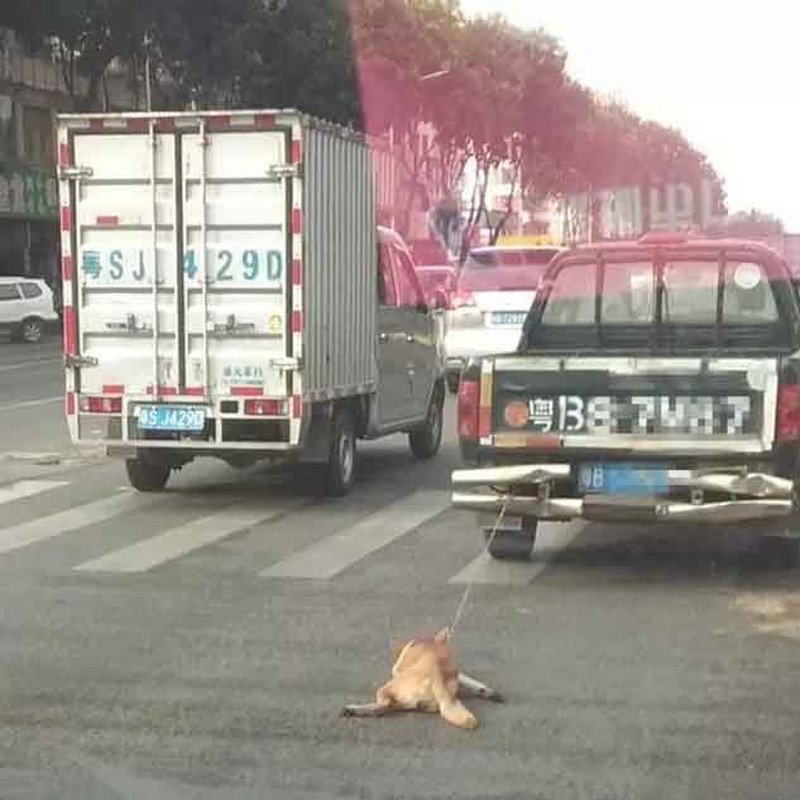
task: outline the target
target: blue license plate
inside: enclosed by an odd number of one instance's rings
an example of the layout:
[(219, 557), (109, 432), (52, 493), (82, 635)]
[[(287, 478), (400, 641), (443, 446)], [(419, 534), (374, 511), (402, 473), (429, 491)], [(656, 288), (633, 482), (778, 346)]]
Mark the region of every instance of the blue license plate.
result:
[(505, 311), (503, 312), (492, 312), (491, 317), (492, 324), (499, 325), (523, 325), (527, 316), (527, 312), (517, 311)]
[(200, 431), (204, 428), (206, 419), (206, 411), (205, 407), (175, 405), (143, 405), (138, 408), (138, 420), (139, 428), (145, 430), (180, 431), (195, 432)]
[(668, 481), (667, 468), (661, 465), (618, 463), (590, 463), (579, 466), (579, 484), (582, 491), (586, 493), (636, 495), (643, 496), (663, 494), (668, 491)]

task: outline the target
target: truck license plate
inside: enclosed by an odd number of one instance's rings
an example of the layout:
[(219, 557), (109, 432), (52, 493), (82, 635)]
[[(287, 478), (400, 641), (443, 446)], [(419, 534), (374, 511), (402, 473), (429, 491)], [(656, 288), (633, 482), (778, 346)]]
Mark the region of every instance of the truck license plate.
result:
[(660, 465), (625, 463), (585, 463), (579, 467), (579, 482), (581, 490), (586, 493), (636, 495), (640, 496), (664, 494), (668, 489), (667, 467)]
[(191, 406), (155, 405), (144, 405), (138, 407), (138, 419), (139, 427), (144, 430), (182, 431), (195, 432), (200, 431), (205, 427), (206, 411), (204, 407)]

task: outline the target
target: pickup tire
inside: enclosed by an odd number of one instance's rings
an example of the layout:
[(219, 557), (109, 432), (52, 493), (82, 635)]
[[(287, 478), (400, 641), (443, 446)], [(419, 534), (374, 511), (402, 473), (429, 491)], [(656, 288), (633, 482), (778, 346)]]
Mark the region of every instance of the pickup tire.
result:
[(126, 470), (130, 484), (139, 492), (159, 492), (164, 490), (171, 472), (171, 467), (156, 460), (140, 456), (132, 459), (126, 459), (125, 464)]
[(354, 481), (356, 454), (356, 439), (354, 419), (351, 410), (346, 407), (341, 407), (336, 411), (332, 427), (330, 441), (330, 449), (327, 462), (323, 466), (323, 487), (325, 494), (335, 497), (345, 496), (350, 490)]
[(761, 538), (759, 552), (764, 560), (786, 569), (797, 569), (800, 565), (800, 539), (793, 537), (787, 537), (766, 535)]
[(412, 454), (419, 459), (429, 459), (435, 456), (440, 448), (443, 431), (443, 416), (444, 394), (442, 384), (437, 384), (434, 388), (425, 421), (422, 425), (410, 431), (409, 436), (409, 444)]
[(531, 557), (535, 541), (538, 521), (534, 519), (524, 519), (522, 529), (498, 528), (492, 537), (493, 527), (484, 528), (484, 534), (490, 556), (497, 560), (528, 561)]

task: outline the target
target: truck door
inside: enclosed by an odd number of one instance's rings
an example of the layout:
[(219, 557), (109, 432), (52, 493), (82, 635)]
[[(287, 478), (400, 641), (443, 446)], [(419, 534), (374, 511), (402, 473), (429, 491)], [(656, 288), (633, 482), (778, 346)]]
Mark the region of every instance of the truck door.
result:
[(411, 394), (407, 366), (403, 309), (399, 305), (397, 288), (390, 249), (387, 244), (379, 244), (377, 257), (378, 277), (377, 281), (378, 291), (378, 383), (379, 425), (393, 424), (410, 416), (409, 407)]
[(436, 350), (435, 321), (432, 314), (427, 311), (424, 296), (412, 262), (407, 254), (402, 248), (391, 245), (394, 271), (398, 294), (398, 304), (401, 309), (402, 319), (404, 354), (410, 395), (406, 414), (409, 418), (423, 416), (426, 412), (436, 364)]
[(287, 398), (291, 381), (287, 367), (292, 355), (292, 319), (287, 272), (292, 182), (284, 175), (291, 136), (287, 129), (252, 121), (233, 129), (213, 126), (211, 118), (180, 119), (165, 121), (138, 119), (121, 133), (102, 129), (76, 132), (72, 138), (72, 159), (82, 177), (76, 181), (74, 209), (78, 266), (78, 353), (83, 363), (78, 391), (157, 399), (163, 396), (200, 397), (213, 404), (219, 397), (247, 395)]

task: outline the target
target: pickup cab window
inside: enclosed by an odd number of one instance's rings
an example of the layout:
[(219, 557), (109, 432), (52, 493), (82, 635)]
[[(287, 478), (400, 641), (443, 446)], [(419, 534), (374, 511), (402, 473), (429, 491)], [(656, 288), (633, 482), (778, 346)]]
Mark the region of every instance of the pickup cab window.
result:
[(653, 254), (647, 259), (606, 255), (603, 260), (561, 264), (547, 279), (549, 287), (542, 295), (540, 315), (533, 315), (526, 329), (524, 345), (585, 350), (605, 349), (666, 350), (687, 347), (693, 350), (718, 347), (743, 347), (788, 346), (792, 335), (789, 324), (790, 308), (781, 309), (792, 301), (787, 282), (775, 280), (765, 265), (732, 254), (709, 251), (708, 257), (679, 257)]

